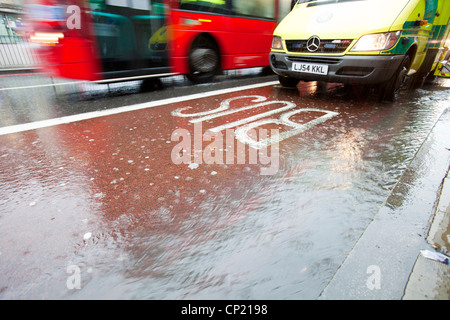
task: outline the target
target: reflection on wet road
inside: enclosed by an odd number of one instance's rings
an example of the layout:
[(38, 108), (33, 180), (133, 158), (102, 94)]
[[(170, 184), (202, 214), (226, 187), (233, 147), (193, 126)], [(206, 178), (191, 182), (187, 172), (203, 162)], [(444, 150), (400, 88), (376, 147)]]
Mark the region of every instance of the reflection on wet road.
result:
[[(439, 85), (406, 94), (393, 104), (380, 103), (350, 95), (341, 87), (330, 87), (322, 94), (313, 83), (301, 84), (298, 90), (288, 90), (273, 84), (196, 99), (0, 136), (0, 235), (0, 298), (132, 299), (314, 299), (318, 297), (387, 197), (448, 103), (450, 82), (443, 81)], [(223, 116), (202, 121), (202, 132), (244, 119), (277, 119), (283, 112), (308, 109), (332, 112), (334, 116), (280, 142), (278, 166), (275, 174), (261, 175), (261, 162), (237, 161), (238, 154), (232, 154), (234, 161), (220, 163), (174, 164), (173, 151), (179, 142), (173, 138), (174, 131), (182, 129), (194, 136), (195, 125), (190, 117), (175, 116), (177, 111), (204, 117), (228, 99), (233, 99)], [(11, 99), (18, 99), (18, 92), (1, 91), (2, 126), (76, 114), (90, 103), (104, 109), (140, 103), (149, 98), (149, 94), (118, 95), (104, 99), (52, 99), (49, 92), (41, 88), (41, 100), (21, 102), (30, 112), (11, 109)], [(311, 111), (290, 113), (290, 122), (273, 122), (264, 124), (265, 128), (288, 132), (294, 124), (306, 124), (323, 115)], [(282, 103), (246, 109), (257, 97)], [(284, 106), (290, 107), (275, 114), (271, 111)], [(162, 92), (155, 95), (154, 101), (164, 99)], [(241, 142), (232, 140), (236, 151)], [(59, 106), (70, 106), (69, 112)], [(224, 140), (223, 151), (229, 150)]]

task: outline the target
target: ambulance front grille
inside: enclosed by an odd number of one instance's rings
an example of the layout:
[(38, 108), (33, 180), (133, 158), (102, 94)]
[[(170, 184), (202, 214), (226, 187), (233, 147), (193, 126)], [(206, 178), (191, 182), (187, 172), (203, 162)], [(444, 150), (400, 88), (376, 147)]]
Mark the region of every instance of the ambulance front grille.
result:
[(308, 50), (307, 46), (308, 40), (286, 40), (286, 44), (288, 52), (301, 53), (323, 53), (336, 54), (345, 52), (349, 46), (352, 42), (352, 40), (344, 39), (346, 40), (321, 40), (319, 47), (316, 51), (312, 51)]

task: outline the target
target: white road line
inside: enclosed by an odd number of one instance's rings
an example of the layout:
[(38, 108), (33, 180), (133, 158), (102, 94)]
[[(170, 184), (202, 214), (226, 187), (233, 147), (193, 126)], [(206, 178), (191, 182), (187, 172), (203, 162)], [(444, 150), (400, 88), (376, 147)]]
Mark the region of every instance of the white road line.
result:
[(96, 118), (123, 113), (128, 112), (172, 104), (196, 99), (209, 97), (217, 95), (230, 93), (278, 84), (278, 80), (269, 82), (262, 83), (233, 88), (217, 90), (208, 92), (189, 95), (181, 97), (177, 97), (161, 100), (121, 107), (111, 109), (80, 114), (51, 119), (0, 128), (0, 136), (44, 128)]

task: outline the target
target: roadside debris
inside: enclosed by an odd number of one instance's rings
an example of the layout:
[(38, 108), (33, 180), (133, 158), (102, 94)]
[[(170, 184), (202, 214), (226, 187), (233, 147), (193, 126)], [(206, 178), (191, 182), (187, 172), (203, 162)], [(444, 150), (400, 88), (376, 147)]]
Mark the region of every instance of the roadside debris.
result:
[(421, 250), (421, 253), (423, 257), (446, 264), (446, 265), (450, 265), (450, 257), (441, 253), (429, 251), (430, 250)]

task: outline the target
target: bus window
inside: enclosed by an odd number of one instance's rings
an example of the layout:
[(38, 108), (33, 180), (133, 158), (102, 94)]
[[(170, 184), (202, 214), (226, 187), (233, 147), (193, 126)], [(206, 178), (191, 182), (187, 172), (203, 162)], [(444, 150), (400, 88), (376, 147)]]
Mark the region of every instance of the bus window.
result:
[(238, 15), (250, 16), (252, 17), (263, 18), (274, 19), (274, 0), (256, 0), (252, 1), (244, 0), (233, 0), (233, 12)]
[(163, 0), (156, 1), (144, 0), (110, 0), (102, 1), (96, 0), (91, 6), (91, 8), (96, 8), (92, 13), (98, 49), (102, 63), (104, 72), (108, 72), (168, 66), (167, 49), (167, 40), (165, 36), (165, 26), (163, 10)]
[(179, 5), (182, 10), (198, 11), (203, 12), (223, 14), (229, 14), (229, 3), (228, 5), (229, 0), (180, 0)]

